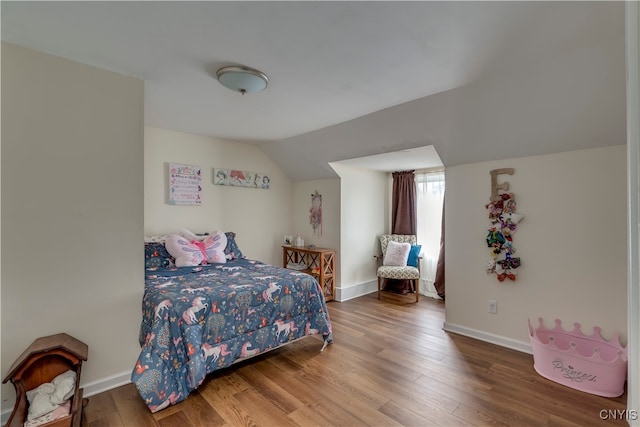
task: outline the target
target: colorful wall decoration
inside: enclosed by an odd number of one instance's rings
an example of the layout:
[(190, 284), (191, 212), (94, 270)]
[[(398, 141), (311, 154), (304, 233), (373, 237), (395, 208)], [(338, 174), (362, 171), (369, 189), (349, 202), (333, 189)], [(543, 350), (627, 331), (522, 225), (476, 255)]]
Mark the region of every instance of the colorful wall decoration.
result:
[(202, 205), (201, 193), (202, 189), (201, 185), (202, 179), (201, 169), (199, 166), (171, 163), (169, 165), (169, 205)]
[(516, 281), (517, 269), (521, 264), (521, 258), (512, 256), (516, 251), (513, 245), (513, 234), (516, 230), (518, 224), (525, 216), (515, 213), (516, 202), (512, 193), (507, 192), (509, 188), (509, 183), (505, 182), (501, 184), (497, 184), (497, 176), (501, 174), (513, 174), (515, 169), (509, 168), (490, 170), (492, 188), (490, 202), (485, 207), (489, 212), (489, 218), (490, 222), (486, 239), (492, 258), (487, 264), (487, 274), (495, 273), (500, 283), (507, 279)]
[(214, 169), (213, 178), (213, 183), (217, 185), (235, 186), (268, 189), (270, 188), (270, 177), (262, 173), (229, 169)]

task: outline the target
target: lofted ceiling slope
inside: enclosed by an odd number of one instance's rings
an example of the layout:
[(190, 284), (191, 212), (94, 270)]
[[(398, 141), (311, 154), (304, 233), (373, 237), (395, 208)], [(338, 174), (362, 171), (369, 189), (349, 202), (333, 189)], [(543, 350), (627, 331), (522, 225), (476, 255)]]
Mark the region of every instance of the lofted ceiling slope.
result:
[[(624, 115), (624, 2), (395, 2), (264, 1), (208, 2), (169, 1), (83, 2), (1, 2), (2, 40), (145, 80), (145, 119), (146, 125), (258, 144), (295, 180), (335, 177), (329, 162), (433, 145), (445, 165), (589, 147), (600, 144), (623, 143), (617, 130)], [(217, 68), (235, 63), (256, 68), (269, 75), (269, 85), (263, 92), (242, 96), (219, 85), (214, 76)]]

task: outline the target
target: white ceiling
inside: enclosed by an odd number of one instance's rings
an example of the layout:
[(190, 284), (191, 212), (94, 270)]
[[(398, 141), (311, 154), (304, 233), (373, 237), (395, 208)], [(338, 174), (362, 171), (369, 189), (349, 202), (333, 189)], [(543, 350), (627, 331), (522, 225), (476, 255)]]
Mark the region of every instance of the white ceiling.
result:
[[(1, 6), (1, 34), (3, 40), (145, 80), (145, 122), (149, 125), (197, 134), (262, 144), (291, 138), (430, 95), (463, 86), (498, 69), (526, 67), (544, 57), (584, 48), (603, 38), (624, 36), (619, 20), (623, 2), (616, 7), (598, 2), (393, 2), (265, 1), (203, 2), (92, 2), (24, 2), (2, 1)], [(269, 85), (263, 92), (242, 96), (223, 87), (215, 80), (215, 71), (222, 66), (239, 64), (259, 69), (269, 76)]]
[(384, 172), (392, 172), (400, 170), (414, 170), (442, 168), (443, 165), (433, 145), (400, 150), (387, 153), (373, 155), (338, 161), (337, 163)]

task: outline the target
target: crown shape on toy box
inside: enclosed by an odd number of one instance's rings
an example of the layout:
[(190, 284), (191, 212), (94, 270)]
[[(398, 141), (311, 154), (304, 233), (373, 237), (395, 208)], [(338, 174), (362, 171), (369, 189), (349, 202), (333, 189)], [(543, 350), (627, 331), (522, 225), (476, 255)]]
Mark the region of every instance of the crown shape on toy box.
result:
[(620, 344), (620, 332), (615, 333), (613, 337), (610, 341), (605, 340), (601, 334), (601, 328), (597, 326), (593, 327), (593, 335), (586, 335), (582, 332), (580, 323), (575, 322), (573, 331), (567, 331), (563, 329), (561, 320), (555, 319), (555, 326), (551, 329), (546, 328), (542, 317), (540, 316), (538, 329), (534, 329), (531, 323), (530, 319), (528, 319), (530, 338), (533, 343), (537, 343), (549, 349), (576, 356), (580, 358), (606, 364), (627, 364), (627, 349)]

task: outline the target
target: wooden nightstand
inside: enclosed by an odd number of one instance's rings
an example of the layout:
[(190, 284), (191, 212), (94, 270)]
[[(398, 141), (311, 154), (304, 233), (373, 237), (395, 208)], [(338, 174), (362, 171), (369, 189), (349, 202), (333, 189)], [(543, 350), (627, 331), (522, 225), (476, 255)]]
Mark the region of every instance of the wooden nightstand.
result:
[(307, 268), (300, 271), (313, 275), (318, 281), (323, 290), (324, 297), (327, 302), (335, 299), (335, 280), (334, 276), (335, 272), (335, 250), (324, 248), (314, 248), (290, 246), (284, 245), (283, 247), (283, 267), (286, 268), (289, 263), (297, 263), (304, 262)]
[(83, 399), (83, 389), (79, 388), (81, 373), (82, 362), (87, 360), (88, 346), (84, 343), (64, 333), (54, 335), (38, 338), (29, 346), (13, 364), (3, 382), (11, 381), (15, 387), (16, 399), (14, 409), (6, 425), (8, 427), (22, 427), (27, 418), (28, 404), (26, 392), (35, 388), (44, 383), (50, 382), (58, 375), (71, 369), (76, 372), (76, 379), (74, 395), (71, 399), (71, 409), (69, 415), (45, 424), (42, 427), (80, 427), (82, 419), (82, 408), (88, 403), (88, 399)]

